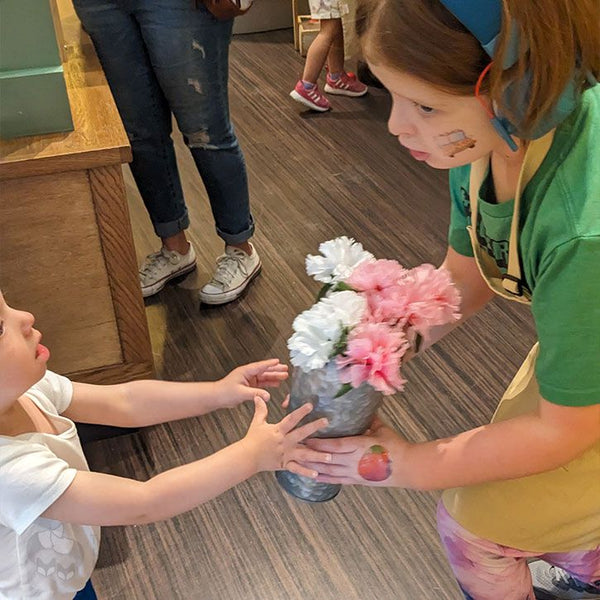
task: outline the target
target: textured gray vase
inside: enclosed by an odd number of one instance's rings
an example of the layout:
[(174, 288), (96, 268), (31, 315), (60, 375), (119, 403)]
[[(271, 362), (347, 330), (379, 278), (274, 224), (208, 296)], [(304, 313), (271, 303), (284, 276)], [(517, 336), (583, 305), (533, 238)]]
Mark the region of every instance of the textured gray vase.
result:
[[(293, 371), (288, 413), (309, 401), (313, 406), (313, 410), (299, 425), (324, 417), (328, 419), (330, 425), (316, 433), (313, 437), (326, 438), (342, 437), (362, 434), (367, 429), (382, 401), (382, 395), (369, 385), (365, 383), (341, 396), (335, 397), (342, 385), (339, 380), (335, 362), (331, 361), (322, 368), (305, 372), (298, 368)], [(281, 486), (290, 494), (300, 499), (312, 502), (322, 502), (334, 498), (340, 491), (341, 485), (324, 483), (286, 471), (277, 471), (276, 477)]]

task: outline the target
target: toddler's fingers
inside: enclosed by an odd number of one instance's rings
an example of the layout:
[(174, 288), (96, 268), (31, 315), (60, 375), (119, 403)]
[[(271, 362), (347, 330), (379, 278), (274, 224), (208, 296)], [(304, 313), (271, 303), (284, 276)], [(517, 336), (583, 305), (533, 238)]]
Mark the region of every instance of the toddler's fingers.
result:
[(295, 410), (280, 421), (280, 425), (281, 431), (285, 434), (289, 433), (305, 416), (309, 414), (313, 407), (311, 403), (306, 403)]
[(285, 465), (285, 469), (289, 471), (309, 478), (314, 479), (318, 476), (318, 472), (316, 470), (310, 469), (300, 465), (294, 461), (290, 461)]
[(325, 418), (321, 418), (306, 424), (298, 428), (289, 434), (291, 440), (296, 443), (300, 442), (311, 435), (315, 433), (319, 430), (325, 428), (328, 424), (328, 420)]
[(268, 402), (270, 398), (270, 395), (268, 391), (260, 388), (251, 388), (247, 391), (252, 395), (253, 398), (258, 397), (259, 397), (266, 402)]
[(284, 400), (281, 405), (283, 408), (287, 408), (289, 405), (290, 400), (290, 396), (291, 395), (287, 394)]
[(272, 358), (247, 364), (243, 367), (244, 371), (244, 375), (248, 377), (257, 376), (261, 374), (267, 370), (278, 365), (280, 359)]
[(255, 410), (251, 425), (257, 425), (261, 424), (265, 422), (267, 417), (268, 411), (265, 401), (259, 396), (254, 397)]

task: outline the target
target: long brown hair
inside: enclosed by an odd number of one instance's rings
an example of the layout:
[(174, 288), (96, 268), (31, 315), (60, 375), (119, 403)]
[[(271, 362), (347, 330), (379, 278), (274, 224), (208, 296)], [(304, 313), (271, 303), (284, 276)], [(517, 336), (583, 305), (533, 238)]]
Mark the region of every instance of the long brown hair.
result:
[[(519, 133), (524, 134), (534, 129), (538, 122), (553, 109), (575, 71), (577, 89), (581, 91), (588, 85), (587, 76), (591, 73), (596, 79), (600, 79), (600, 0), (503, 0), (503, 24), (492, 68), (481, 89), (497, 103), (499, 110), (510, 118), (515, 113), (506, 103), (503, 92), (511, 83), (524, 77), (525, 72), (529, 72), (531, 79), (528, 105), (518, 124)], [(472, 95), (478, 78), (490, 59), (474, 36), (437, 0), (358, 0), (356, 28), (366, 58), (375, 64), (380, 63), (415, 76), (447, 92), (459, 95)], [(501, 68), (513, 26), (518, 30), (521, 51), (517, 63), (507, 70)]]

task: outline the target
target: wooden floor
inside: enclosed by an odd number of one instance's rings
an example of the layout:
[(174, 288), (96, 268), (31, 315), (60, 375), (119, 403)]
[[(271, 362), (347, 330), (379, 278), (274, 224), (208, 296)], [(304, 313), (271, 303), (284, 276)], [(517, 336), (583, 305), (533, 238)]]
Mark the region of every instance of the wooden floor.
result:
[[(412, 160), (385, 128), (389, 102), (387, 94), (377, 89), (363, 99), (333, 98), (334, 110), (327, 114), (308, 114), (287, 96), (303, 64), (293, 49), (291, 31), (236, 37), (231, 55), (231, 110), (248, 166), (253, 211), (257, 225), (255, 242), (264, 264), (263, 273), (240, 300), (220, 308), (198, 307), (197, 288), (206, 280), (221, 249), (200, 180), (179, 135), (176, 140), (183, 182), (192, 222), (189, 232), (199, 258), (199, 272), (147, 302), (147, 311), (159, 377), (185, 381), (217, 378), (238, 364), (271, 356), (287, 359), (286, 343), (294, 317), (312, 303), (318, 285), (304, 273), (304, 256), (316, 252), (320, 242), (342, 234), (353, 236), (378, 257), (396, 258), (409, 267), (424, 262), (439, 263), (444, 254), (449, 212), (447, 175)], [(162, 600), (456, 600), (460, 597), (437, 539), (434, 515), (438, 495), (393, 489), (347, 488), (333, 501), (322, 505), (303, 504), (288, 497), (278, 486), (272, 474), (261, 474), (198, 509), (172, 520), (149, 526), (104, 528), (99, 563), (93, 579), (101, 600)], [(409, 384), (404, 394), (386, 399), (382, 413), (401, 433), (414, 442), (446, 436), (488, 421), (495, 403), (533, 342), (533, 330), (527, 310), (513, 303), (497, 302), (406, 368)], [(86, 449), (93, 469), (141, 479), (209, 454), (243, 436), (252, 416), (249, 405), (233, 410), (88, 444)], [(127, 174), (135, 240), (139, 259), (158, 247), (132, 179)], [(279, 403), (287, 389), (275, 392), (270, 409), (273, 421), (283, 415)]]

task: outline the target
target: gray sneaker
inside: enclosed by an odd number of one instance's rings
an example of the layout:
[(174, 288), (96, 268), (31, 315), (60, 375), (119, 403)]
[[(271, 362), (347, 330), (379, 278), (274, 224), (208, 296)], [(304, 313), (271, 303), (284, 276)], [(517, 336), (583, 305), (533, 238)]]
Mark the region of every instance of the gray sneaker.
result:
[(532, 575), (534, 591), (536, 596), (536, 600), (600, 600), (600, 580), (592, 584), (587, 584), (576, 579), (564, 570), (558, 567), (552, 566), (548, 563), (540, 560), (529, 564)]
[(251, 255), (247, 254), (239, 248), (231, 246), (226, 246), (225, 253), (217, 259), (217, 268), (213, 277), (200, 291), (199, 298), (204, 304), (219, 305), (229, 302), (239, 297), (250, 282), (261, 271), (261, 261), (254, 247)]
[(196, 267), (196, 259), (194, 250), (191, 243), (187, 254), (181, 254), (176, 251), (169, 251), (163, 246), (159, 252), (148, 255), (139, 270), (139, 276), (142, 292), (144, 298), (154, 295), (164, 288), (168, 281), (184, 275), (193, 271)]

